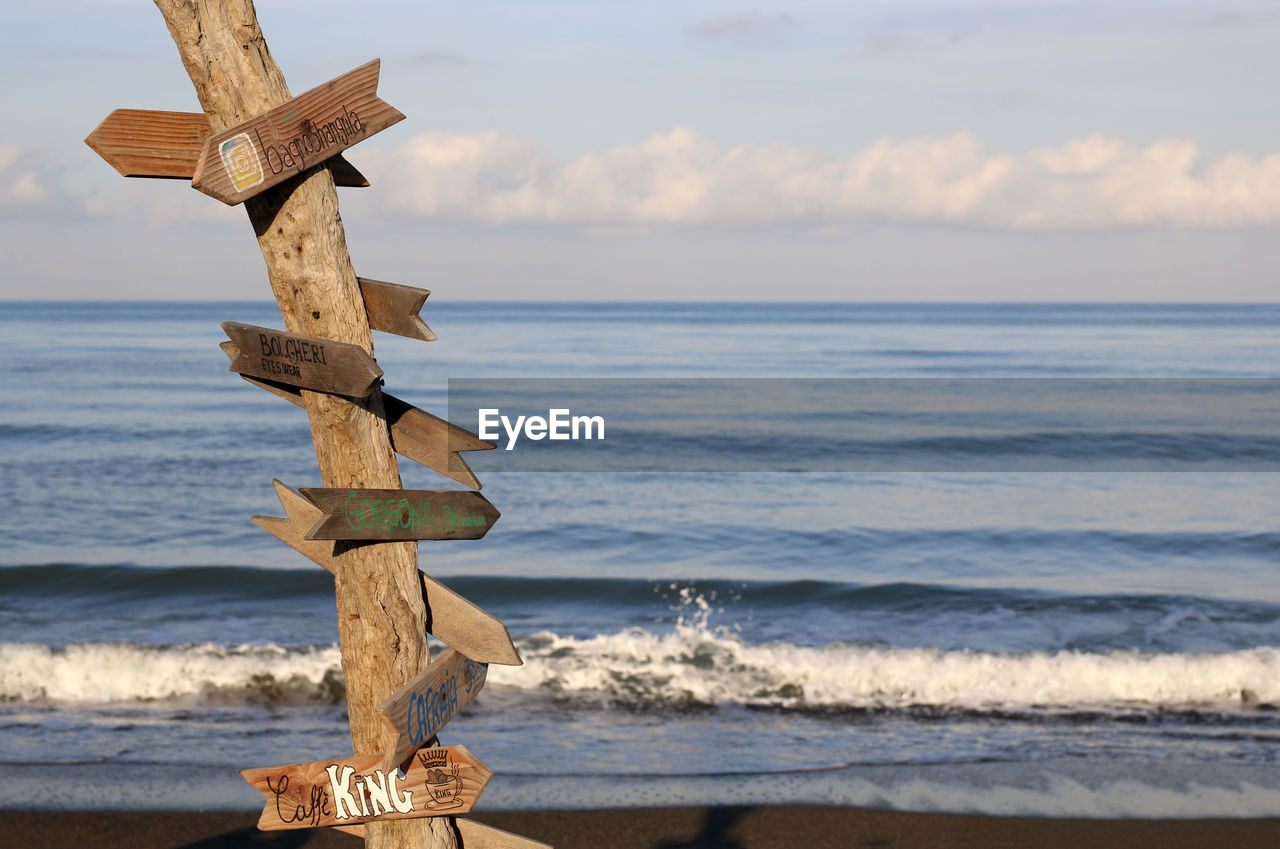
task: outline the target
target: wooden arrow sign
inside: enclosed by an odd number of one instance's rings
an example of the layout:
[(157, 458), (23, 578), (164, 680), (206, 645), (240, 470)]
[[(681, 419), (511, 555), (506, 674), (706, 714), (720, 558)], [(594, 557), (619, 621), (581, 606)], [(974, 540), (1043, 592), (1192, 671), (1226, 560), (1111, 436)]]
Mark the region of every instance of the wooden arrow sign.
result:
[[(554, 849), (550, 845), (524, 837), (473, 821), (455, 817), (454, 824), (459, 840), (457, 849)], [(366, 830), (362, 824), (352, 826), (335, 826), (334, 829), (363, 838)]]
[[(482, 485), (458, 452), (494, 449), (494, 443), (480, 439), (470, 432), (411, 405), (395, 397), (384, 393), (382, 397), (392, 443), (396, 452), (473, 489), (481, 489)], [(300, 407), (305, 405), (299, 388), (242, 374), (245, 380)], [(235, 346), (225, 342), (222, 349), (233, 359), (238, 355)]]
[(470, 491), (325, 488), (300, 488), (301, 492), (325, 515), (306, 533), (307, 539), (378, 541), (477, 539), (483, 537), (500, 516), (496, 508), (479, 493)]
[[(128, 177), (190, 179), (194, 176), (197, 162), (208, 139), (213, 134), (206, 115), (198, 113), (130, 109), (116, 109), (84, 141), (122, 175)], [(336, 186), (368, 187), (369, 181), (340, 154), (328, 161)]]
[[(523, 663), (504, 624), (495, 617), (420, 571), (427, 606), (428, 632), (470, 659), (483, 663), (518, 666)], [(288, 518), (257, 516), (251, 517), (254, 523), (331, 573), (336, 573), (333, 540), (308, 540), (305, 533), (323, 517), (317, 507), (299, 493), (277, 480), (273, 482), (278, 496)]]
[(550, 845), (476, 822), (459, 818), (455, 820), (455, 826), (460, 836), (459, 849), (553, 849)]
[(370, 394), (383, 372), (370, 355), (358, 345), (292, 334), (266, 328), (232, 322), (223, 322), (221, 326), (232, 341), (221, 346), (232, 360), (230, 370), (317, 391), (353, 397), (364, 397)]
[(437, 338), (418, 314), (431, 291), (402, 285), (357, 277), (371, 329), (430, 342)]
[(415, 751), (429, 742), (448, 721), (472, 701), (484, 686), (488, 665), (467, 658), (451, 647), (418, 675), (378, 706), (378, 710), (398, 737), (383, 761), (383, 769), (389, 771), (401, 765)]
[(458, 814), (471, 810), (493, 774), (462, 745), (419, 750), (406, 770), (385, 771), (381, 767), (382, 755), (370, 755), (283, 766), (241, 770), (241, 775), (267, 799), (257, 827), (263, 831), (354, 824), (372, 821)]
[(192, 186), (230, 205), (238, 204), (320, 163), (360, 141), (404, 119), (404, 115), (376, 96), (381, 61), (375, 60), (304, 93), (248, 121), (209, 137), (197, 162)]

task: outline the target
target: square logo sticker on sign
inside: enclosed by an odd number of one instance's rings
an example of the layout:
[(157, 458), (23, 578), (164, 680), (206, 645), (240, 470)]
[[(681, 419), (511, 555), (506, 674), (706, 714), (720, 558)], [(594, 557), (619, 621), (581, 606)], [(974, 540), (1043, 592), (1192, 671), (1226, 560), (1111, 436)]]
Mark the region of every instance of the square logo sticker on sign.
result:
[(224, 167), (236, 190), (243, 191), (258, 185), (264, 181), (264, 173), (255, 148), (247, 133), (241, 133), (221, 143), (219, 150)]

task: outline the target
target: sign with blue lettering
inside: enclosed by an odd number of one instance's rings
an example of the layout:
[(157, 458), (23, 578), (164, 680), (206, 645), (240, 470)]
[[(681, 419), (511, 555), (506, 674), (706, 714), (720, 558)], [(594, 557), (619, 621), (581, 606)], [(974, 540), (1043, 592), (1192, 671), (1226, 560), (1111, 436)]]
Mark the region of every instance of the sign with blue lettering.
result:
[(382, 765), (388, 770), (396, 768), (417, 749), (427, 744), (449, 720), (470, 703), (483, 687), (487, 673), (487, 664), (474, 662), (450, 647), (420, 674), (378, 706), (378, 710), (398, 737)]
[(498, 510), (478, 492), (455, 490), (414, 490), (323, 488), (299, 488), (301, 492), (324, 514), (306, 534), (307, 540), (343, 540), (388, 541), (461, 539), (480, 539), (500, 517)]

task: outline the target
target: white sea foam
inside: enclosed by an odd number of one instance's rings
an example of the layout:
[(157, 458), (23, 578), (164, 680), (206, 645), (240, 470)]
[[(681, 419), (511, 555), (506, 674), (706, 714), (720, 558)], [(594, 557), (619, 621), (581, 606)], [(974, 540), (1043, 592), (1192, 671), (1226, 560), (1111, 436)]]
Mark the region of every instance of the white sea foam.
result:
[[(519, 640), (525, 666), (490, 668), (490, 688), (510, 696), (552, 694), (636, 705), (675, 703), (768, 705), (787, 709), (898, 708), (929, 706), (967, 710), (1038, 709), (1249, 709), (1258, 704), (1280, 704), (1280, 649), (1267, 647), (1223, 653), (1183, 654), (1036, 652), (1017, 654), (834, 644), (813, 647), (782, 643), (751, 645), (732, 633), (690, 623), (664, 634), (635, 629), (583, 639), (546, 632)], [(56, 649), (34, 643), (0, 643), (0, 701), (80, 703), (190, 699), (198, 701), (259, 703), (337, 701), (343, 694), (338, 647), (221, 646), (208, 643), (166, 648), (126, 643), (81, 643)]]
[(1262, 703), (1280, 703), (1280, 651), (1273, 647), (1205, 654), (1089, 653), (1070, 651), (1011, 654), (914, 648), (832, 645), (811, 647), (782, 643), (749, 645), (735, 635), (694, 624), (661, 635), (638, 629), (583, 639), (542, 632), (521, 646), (526, 665), (520, 669), (492, 669), (490, 682), (524, 688), (538, 687), (626, 701), (677, 701), (771, 705), (788, 708), (898, 708), (922, 705), (972, 709), (1052, 707), (1081, 708), (1235, 708)]
[(54, 649), (40, 643), (0, 643), (0, 701), (87, 703), (181, 699), (185, 697), (256, 702), (331, 700), (342, 695), (338, 647), (288, 649), (274, 645), (252, 646), (220, 646), (208, 643), (178, 647), (163, 647), (124, 643), (82, 643)]

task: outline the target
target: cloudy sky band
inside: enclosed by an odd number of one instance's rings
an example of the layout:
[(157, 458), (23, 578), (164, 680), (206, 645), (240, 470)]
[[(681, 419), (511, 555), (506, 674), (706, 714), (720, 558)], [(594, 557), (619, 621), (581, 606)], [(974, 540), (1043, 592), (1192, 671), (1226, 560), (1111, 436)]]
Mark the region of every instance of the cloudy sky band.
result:
[[(1271, 108), (1280, 71), (1280, 11), (1264, 0), (1237, 0), (1211, 8), (1189, 0), (1053, 3), (1036, 0), (815, 0), (767, 5), (728, 2), (619, 4), (553, 0), (458, 4), (388, 0), (354, 9), (328, 1), (258, 0), (258, 13), (273, 53), (298, 92), (379, 56), (384, 60), (380, 93), (409, 119), (347, 153), (374, 187), (343, 193), (343, 213), (364, 264), (406, 268), (424, 286), (438, 274), (476, 286), (480, 297), (644, 298), (860, 298), (1274, 300), (1268, 272), (1280, 261), (1280, 111)], [(10, 265), (0, 298), (24, 297), (36, 279), (52, 297), (141, 297), (164, 291), (162, 263), (148, 273), (144, 257), (217, 253), (219, 260), (182, 287), (183, 297), (251, 296), (261, 267), (251, 250), (227, 249), (243, 236), (244, 216), (173, 182), (122, 180), (80, 141), (113, 108), (195, 109), (192, 88), (152, 4), (51, 0), (12, 4), (0, 35), (1, 105), (15, 120), (0, 140), (0, 256)], [(115, 277), (94, 254), (98, 245), (134, 254), (128, 275)], [(414, 246), (427, 243), (433, 253), (414, 262)]]

